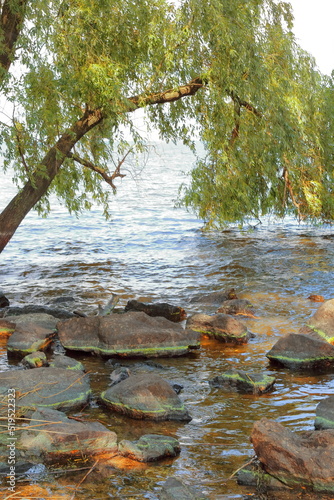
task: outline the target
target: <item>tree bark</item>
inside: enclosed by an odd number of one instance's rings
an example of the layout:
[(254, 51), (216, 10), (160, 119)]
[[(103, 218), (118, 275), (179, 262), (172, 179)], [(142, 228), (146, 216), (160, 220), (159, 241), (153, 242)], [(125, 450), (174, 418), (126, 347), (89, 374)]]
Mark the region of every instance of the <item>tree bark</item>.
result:
[[(7, 72), (12, 62), (14, 54), (14, 46), (19, 36), (24, 18), (25, 8), (28, 3), (28, 0), (19, 0), (13, 4), (13, 0), (5, 0), (3, 4), (0, 19), (0, 35), (1, 41), (0, 62), (0, 66)], [(7, 73), (3, 73), (1, 78)]]
[[(34, 206), (46, 193), (53, 180), (59, 171), (66, 157), (70, 156), (70, 153), (75, 144), (87, 133), (101, 122), (105, 117), (101, 109), (96, 109), (86, 111), (82, 118), (77, 121), (69, 130), (64, 133), (53, 147), (48, 152), (41, 163), (46, 167), (46, 172), (41, 173), (39, 170), (32, 174), (31, 178), (6, 207), (0, 215), (0, 253), (2, 252), (25, 217)], [(173, 102), (187, 96), (194, 95), (203, 85), (201, 80), (197, 78), (186, 84), (177, 88), (147, 95), (132, 96), (128, 98), (128, 105), (123, 112), (131, 112), (143, 106)]]

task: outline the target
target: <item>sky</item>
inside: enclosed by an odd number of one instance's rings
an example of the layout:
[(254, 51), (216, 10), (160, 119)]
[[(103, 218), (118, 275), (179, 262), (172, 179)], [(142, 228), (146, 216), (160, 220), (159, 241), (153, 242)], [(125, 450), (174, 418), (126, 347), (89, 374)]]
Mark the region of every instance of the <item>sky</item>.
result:
[(288, 0), (292, 6), (295, 20), (295, 26), (294, 31), (299, 45), (310, 53), (315, 57), (318, 67), (322, 73), (329, 74), (334, 70), (334, 30), (333, 26), (334, 18), (334, 0)]

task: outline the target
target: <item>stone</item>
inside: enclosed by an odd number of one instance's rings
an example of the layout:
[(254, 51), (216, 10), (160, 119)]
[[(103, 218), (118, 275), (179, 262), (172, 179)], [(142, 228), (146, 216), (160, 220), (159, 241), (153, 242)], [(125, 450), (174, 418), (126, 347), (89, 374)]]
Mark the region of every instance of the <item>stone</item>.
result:
[(307, 335), (299, 334), (288, 334), (277, 341), (271, 349), (266, 355), (271, 362), (277, 363), (295, 371), (299, 370), (316, 371), (325, 371), (334, 370), (334, 347), (326, 342), (312, 338)]
[(47, 366), (48, 362), (45, 353), (41, 351), (36, 351), (32, 353), (31, 353), (23, 358), (22, 360), (22, 364), (27, 367), (30, 368), (39, 368), (43, 366)]
[(1, 290), (0, 293), (0, 307), (1, 309), (9, 306), (10, 304), (9, 300), (8, 299)]
[(254, 316), (254, 308), (251, 303), (251, 302), (245, 299), (233, 299), (224, 301), (217, 311), (217, 313), (222, 313), (230, 315)]
[(185, 484), (179, 480), (173, 477), (169, 477), (162, 486), (162, 489), (158, 497), (159, 500), (208, 500), (208, 497)]
[(111, 386), (115, 385), (123, 380), (124, 380), (130, 376), (130, 371), (128, 368), (124, 367), (121, 366), (121, 367), (116, 368), (110, 375), (111, 384), (109, 385)]
[(85, 368), (83, 364), (79, 361), (72, 358), (68, 356), (62, 355), (55, 355), (51, 361), (50, 360), (49, 366), (55, 368), (61, 368), (71, 370), (85, 371)]
[(175, 438), (168, 436), (162, 435), (148, 434), (140, 437), (138, 441), (133, 442), (127, 440), (123, 440), (119, 443), (118, 448), (120, 455), (142, 462), (151, 462), (160, 460), (164, 458), (173, 457), (177, 456), (180, 452), (180, 444)]
[(65, 318), (69, 318), (74, 316), (74, 314), (66, 310), (59, 308), (55, 308), (42, 305), (27, 305), (20, 307), (6, 307), (2, 312), (4, 315), (4, 317), (11, 316), (19, 316), (27, 314), (31, 314), (42, 313), (52, 316), (59, 319)]
[(334, 490), (333, 464), (334, 460), (334, 429), (312, 431), (308, 431), (298, 434), (289, 430), (279, 423), (264, 418), (254, 423), (251, 439), (256, 455), (266, 472), (290, 488), (299, 487), (307, 488), (315, 492), (327, 492), (333, 494)]
[(152, 317), (158, 317), (156, 316), (164, 317), (169, 320), (173, 322), (178, 322), (183, 321), (187, 317), (186, 313), (184, 309), (178, 306), (171, 305), (167, 303), (145, 303), (135, 300), (129, 300), (125, 307), (125, 311), (141, 311)]
[(32, 430), (24, 431), (18, 441), (17, 445), (19, 449), (24, 451), (27, 456), (36, 457), (42, 456), (45, 463), (60, 463), (66, 460), (85, 460), (90, 457), (98, 454), (107, 453), (113, 456), (118, 453), (117, 440), (117, 435), (98, 422), (83, 422), (74, 420), (69, 418), (63, 413), (59, 411), (47, 408), (37, 408), (35, 412), (32, 414), (29, 426), (34, 426)]
[(36, 370), (11, 370), (0, 373), (0, 400), (7, 396), (9, 389), (15, 389), (16, 393), (16, 406), (18, 415), (23, 414), (29, 410), (35, 410), (37, 406), (47, 407), (63, 411), (68, 411), (78, 409), (84, 406), (88, 401), (91, 393), (88, 376), (81, 372), (57, 368), (43, 367)]
[(257, 395), (266, 393), (272, 390), (276, 379), (274, 377), (263, 374), (245, 372), (240, 370), (232, 369), (217, 376), (208, 382), (212, 387), (216, 387), (235, 392), (256, 394)]
[(64, 349), (88, 352), (110, 356), (150, 357), (167, 356), (177, 356), (187, 354), (192, 350), (199, 348), (199, 336), (190, 330), (185, 330), (179, 325), (173, 323), (162, 317), (151, 317), (143, 312), (130, 312), (123, 314), (114, 314), (104, 317), (99, 316), (83, 318), (75, 318), (64, 321), (58, 323), (58, 335)]
[(142, 374), (140, 375), (132, 376), (111, 387), (101, 394), (100, 399), (107, 407), (114, 411), (136, 419), (163, 420), (169, 420), (190, 421), (191, 419), (187, 410), (169, 383), (155, 374)]
[(59, 320), (53, 316), (48, 314), (42, 313), (33, 313), (29, 314), (25, 314), (14, 316), (5, 316), (4, 320), (10, 321), (16, 325), (19, 325), (28, 323), (32, 323), (37, 325), (41, 327), (49, 329), (53, 331), (56, 330), (56, 326)]
[(45, 350), (50, 344), (55, 336), (55, 331), (45, 328), (34, 323), (23, 323), (21, 324), (17, 324), (14, 332), (8, 340), (7, 347), (8, 353), (20, 356), (24, 356), (33, 352)]
[(320, 306), (316, 312), (310, 319), (306, 325), (300, 329), (300, 333), (307, 335), (313, 338), (327, 342), (334, 345), (334, 298), (325, 302)]
[(223, 314), (220, 313), (215, 315), (195, 314), (187, 320), (187, 327), (197, 332), (211, 336), (223, 342), (239, 344), (242, 343), (247, 343), (251, 335), (246, 326), (231, 315)]
[(4, 319), (0, 319), (0, 335), (11, 335), (15, 330), (16, 325), (15, 323)]
[(316, 409), (315, 429), (334, 429), (334, 396), (330, 396), (322, 400), (321, 400)]
[(222, 303), (227, 300), (237, 299), (238, 298), (236, 293), (235, 292), (234, 287), (230, 289), (225, 291), (221, 291), (213, 292), (208, 294), (204, 294), (196, 296), (191, 299), (190, 303), (198, 302), (209, 305), (215, 305), (219, 306)]

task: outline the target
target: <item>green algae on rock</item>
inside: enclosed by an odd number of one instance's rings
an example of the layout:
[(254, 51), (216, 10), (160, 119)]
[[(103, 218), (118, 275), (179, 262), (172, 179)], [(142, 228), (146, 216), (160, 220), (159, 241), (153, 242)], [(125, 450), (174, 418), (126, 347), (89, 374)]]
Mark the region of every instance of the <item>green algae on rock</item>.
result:
[(8, 394), (8, 389), (15, 389), (16, 399), (16, 406), (18, 414), (24, 413), (28, 410), (35, 410), (37, 406), (44, 407), (65, 411), (77, 409), (85, 405), (88, 401), (91, 393), (88, 376), (82, 372), (58, 368), (43, 367), (35, 370), (11, 370), (0, 373), (0, 399)]
[(116, 412), (121, 413), (135, 419), (162, 420), (169, 420), (190, 421), (191, 419), (187, 410), (169, 383), (164, 380), (160, 377), (154, 374), (143, 374), (130, 377), (109, 388), (101, 394), (100, 399), (107, 407)]
[(148, 462), (157, 461), (164, 458), (177, 456), (180, 452), (180, 445), (177, 439), (173, 438), (174, 437), (164, 435), (148, 434), (140, 437), (138, 441), (133, 442), (128, 440), (122, 440), (118, 446), (119, 453), (123, 456), (142, 462)]
[(330, 396), (322, 400), (321, 400), (316, 409), (316, 416), (314, 426), (315, 424), (315, 429), (334, 429), (334, 396)]
[(300, 370), (313, 371), (334, 371), (334, 347), (326, 342), (314, 339), (307, 335), (299, 334), (288, 334), (277, 341), (277, 342), (266, 355), (270, 361), (278, 363), (294, 371)]
[(99, 422), (81, 422), (70, 419), (63, 413), (59, 411), (47, 408), (37, 408), (37, 410), (32, 414), (28, 428), (22, 434), (18, 442), (18, 448), (24, 451), (26, 456), (37, 457), (42, 456), (46, 462), (55, 462), (60, 463), (69, 459), (84, 460), (88, 457), (103, 453), (115, 455), (118, 453), (117, 440), (117, 435)]
[(246, 326), (231, 315), (219, 313), (214, 315), (208, 315), (199, 313), (194, 315), (187, 320), (187, 327), (194, 331), (211, 336), (223, 342), (236, 344), (247, 343), (251, 335)]
[(274, 377), (259, 373), (250, 373), (235, 369), (231, 369), (213, 378), (209, 383), (212, 387), (220, 388), (231, 391), (236, 391), (242, 393), (260, 394), (268, 392), (273, 389), (274, 384), (276, 380)]
[(22, 364), (29, 368), (39, 368), (43, 366), (47, 366), (48, 363), (47, 360), (45, 353), (41, 351), (36, 351), (34, 352), (29, 354), (22, 359)]
[(41, 326), (37, 324), (28, 322), (26, 323), (17, 324), (14, 332), (8, 340), (7, 347), (8, 353), (17, 356), (24, 356), (36, 351), (41, 351), (48, 347), (52, 339), (56, 335), (52, 329)]
[(82, 318), (73, 318), (58, 323), (58, 334), (63, 347), (69, 350), (92, 352), (106, 356), (141, 357), (178, 356), (187, 354), (192, 350), (200, 347), (198, 335), (194, 331), (184, 329), (179, 325), (173, 323), (162, 317), (151, 317), (143, 312), (129, 312), (124, 314), (114, 314), (104, 317), (99, 316)]

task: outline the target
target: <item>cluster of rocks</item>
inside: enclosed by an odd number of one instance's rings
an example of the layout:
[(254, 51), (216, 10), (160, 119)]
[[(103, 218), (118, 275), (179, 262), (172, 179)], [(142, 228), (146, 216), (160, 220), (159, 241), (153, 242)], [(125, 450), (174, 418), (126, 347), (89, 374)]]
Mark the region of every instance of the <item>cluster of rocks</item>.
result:
[[(43, 457), (45, 463), (62, 462), (74, 457), (92, 457), (103, 453), (109, 456), (123, 456), (133, 460), (147, 462), (175, 456), (180, 452), (180, 444), (170, 435), (145, 435), (135, 442), (124, 440), (118, 442), (116, 434), (98, 422), (74, 421), (63, 412), (71, 412), (89, 403), (91, 396), (89, 376), (80, 362), (66, 355), (50, 355), (50, 348), (57, 341), (68, 354), (75, 352), (122, 358), (130, 357), (151, 358), (191, 355), (199, 350), (201, 334), (225, 343), (238, 345), (249, 342), (253, 335), (237, 316), (254, 317), (254, 307), (249, 301), (240, 299), (231, 290), (197, 297), (192, 301), (216, 308), (215, 314), (197, 313), (188, 318), (183, 308), (164, 303), (147, 304), (131, 299), (123, 310), (113, 311), (115, 301), (95, 315), (91, 316), (38, 306), (17, 310), (0, 297), (3, 313), (0, 322), (0, 331), (9, 334), (7, 347), (8, 355), (22, 359), (21, 368), (39, 368), (35, 370), (14, 369), (0, 373), (0, 398), (7, 394), (9, 388), (16, 388), (18, 416), (30, 424), (20, 432), (17, 448), (27, 464)], [(334, 492), (332, 468), (334, 436), (334, 396), (322, 401), (317, 408), (315, 430), (298, 435), (284, 428), (281, 424), (265, 419), (255, 422), (251, 438), (258, 462), (241, 470), (238, 476), (239, 483), (256, 486), (262, 481), (269, 488), (303, 486), (315, 491)], [(120, 367), (111, 373), (111, 385), (98, 396), (98, 402), (109, 410), (135, 419), (191, 421), (191, 416), (178, 395), (180, 389), (155, 374), (134, 375), (126, 367)], [(334, 370), (334, 299), (322, 304), (316, 313), (298, 334), (289, 334), (279, 340), (266, 355), (270, 362), (292, 370)], [(209, 383), (214, 390), (235, 391), (258, 396), (274, 389), (275, 378), (269, 375), (234, 369), (217, 374)], [(164, 487), (160, 498), (192, 498), (205, 498), (171, 477)], [(37, 422), (43, 422), (43, 428), (36, 432)], [(35, 426), (31, 432), (28, 426)]]

